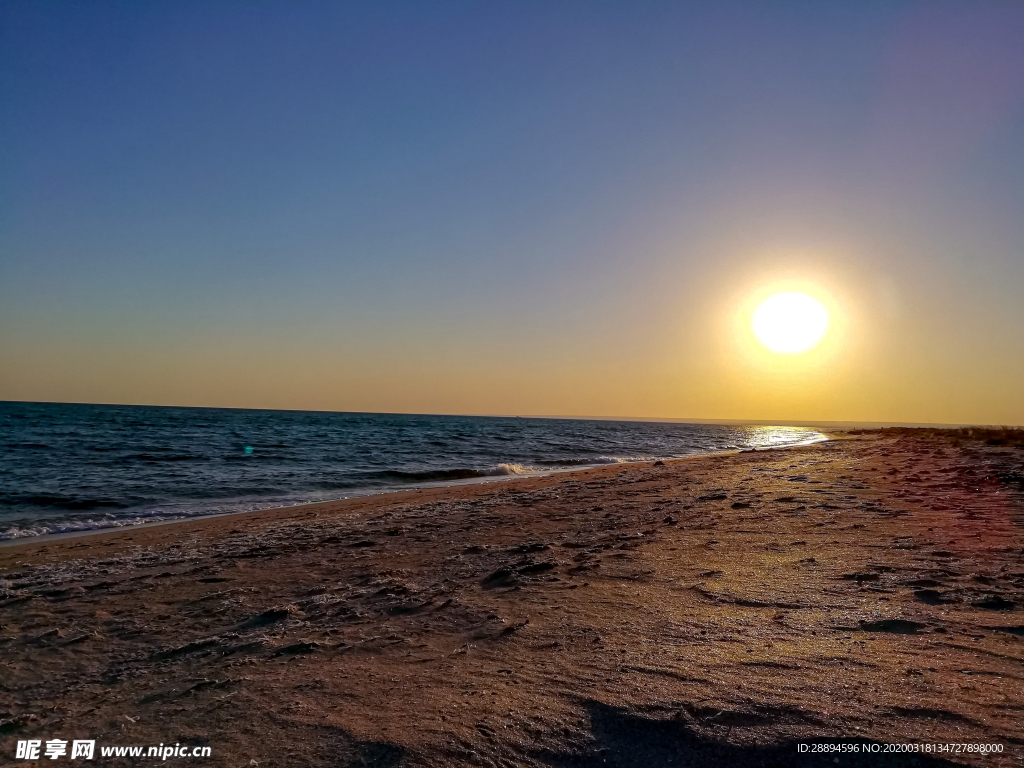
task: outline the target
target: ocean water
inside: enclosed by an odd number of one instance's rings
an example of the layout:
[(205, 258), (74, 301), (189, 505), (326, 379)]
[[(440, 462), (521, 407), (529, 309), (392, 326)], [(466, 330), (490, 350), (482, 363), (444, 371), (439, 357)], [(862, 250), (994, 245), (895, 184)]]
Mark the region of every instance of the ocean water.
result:
[(725, 426), (673, 423), (521, 418), (445, 416), (0, 402), (0, 540), (290, 505), (413, 487), (460, 483), (618, 462), (676, 457), (732, 449), (801, 443), (823, 439), (819, 432), (801, 427)]

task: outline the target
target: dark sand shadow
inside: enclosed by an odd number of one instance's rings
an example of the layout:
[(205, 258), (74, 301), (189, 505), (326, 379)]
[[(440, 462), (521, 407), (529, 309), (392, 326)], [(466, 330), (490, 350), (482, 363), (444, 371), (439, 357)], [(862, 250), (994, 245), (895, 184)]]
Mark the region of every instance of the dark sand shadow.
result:
[[(633, 714), (626, 710), (591, 701), (585, 704), (591, 718), (593, 746), (586, 754), (539, 752), (534, 756), (540, 763), (561, 768), (719, 768), (788, 768), (792, 766), (814, 768), (936, 768), (960, 765), (947, 760), (921, 754), (888, 754), (877, 752), (855, 754), (819, 753), (798, 753), (797, 744), (856, 744), (861, 748), (878, 743), (865, 739), (815, 739), (787, 741), (769, 745), (736, 745), (700, 735), (684, 720), (655, 720)], [(722, 726), (722, 737), (726, 736), (727, 726)]]

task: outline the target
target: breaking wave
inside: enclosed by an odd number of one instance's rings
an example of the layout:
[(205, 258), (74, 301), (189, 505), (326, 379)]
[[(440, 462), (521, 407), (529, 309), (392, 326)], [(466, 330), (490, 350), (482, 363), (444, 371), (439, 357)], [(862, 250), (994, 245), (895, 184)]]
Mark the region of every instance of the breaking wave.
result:
[(399, 480), (404, 482), (417, 483), (436, 482), (450, 480), (458, 480), (491, 477), (529, 474), (544, 471), (544, 468), (529, 466), (517, 463), (501, 463), (486, 469), (458, 468), (435, 470), (413, 471), (389, 470), (379, 473), (381, 477)]

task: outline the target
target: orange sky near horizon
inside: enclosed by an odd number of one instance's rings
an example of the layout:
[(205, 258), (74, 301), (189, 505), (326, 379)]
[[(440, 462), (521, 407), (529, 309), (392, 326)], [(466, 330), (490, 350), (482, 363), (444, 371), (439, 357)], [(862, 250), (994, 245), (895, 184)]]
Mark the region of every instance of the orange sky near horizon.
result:
[[(111, 325), (92, 335), (64, 327), (46, 347), (5, 348), (5, 359), (18, 363), (0, 371), (1, 399), (343, 411), (771, 421), (1024, 424), (1020, 382), (1024, 380), (1024, 359), (1001, 355), (984, 328), (1000, 322), (1001, 305), (952, 331), (937, 346), (926, 297), (909, 296), (855, 279), (855, 272), (834, 261), (819, 275), (805, 265), (813, 261), (761, 254), (702, 284), (697, 292), (678, 292), (679, 303), (670, 302), (673, 291), (617, 282), (614, 296), (633, 311), (633, 323), (601, 322), (597, 312), (588, 313), (596, 326), (585, 333), (570, 325), (557, 332), (521, 324), (519, 332), (503, 333), (502, 318), (449, 316), (447, 324), (418, 325), (403, 318), (357, 334), (335, 334), (331, 326), (289, 323), (254, 328), (203, 328), (200, 322), (164, 331), (155, 345), (151, 330)], [(765, 349), (753, 335), (749, 318), (760, 301), (775, 292), (802, 290), (824, 301), (831, 313), (831, 327), (820, 345), (806, 353), (778, 354)], [(811, 273), (809, 277), (772, 279), (775, 274)], [(649, 302), (634, 294), (647, 289)]]

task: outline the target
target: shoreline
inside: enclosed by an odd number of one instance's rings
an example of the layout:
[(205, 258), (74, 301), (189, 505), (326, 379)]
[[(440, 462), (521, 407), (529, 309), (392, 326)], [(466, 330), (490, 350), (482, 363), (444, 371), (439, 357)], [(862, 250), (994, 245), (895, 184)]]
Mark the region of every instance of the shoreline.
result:
[(557, 468), (519, 474), (484, 476), (454, 481), (423, 484), (418, 484), (405, 488), (391, 488), (361, 492), (355, 491), (353, 495), (321, 501), (299, 502), (285, 506), (278, 506), (229, 512), (205, 514), (148, 522), (129, 523), (98, 528), (42, 534), (37, 536), (16, 537), (0, 540), (0, 550), (10, 548), (106, 534), (123, 533), (170, 525), (264, 513), (268, 513), (369, 498), (388, 494), (411, 493), (426, 490), (458, 489), (464, 487), (512, 482), (586, 471), (592, 469), (650, 464), (657, 460), (667, 463), (720, 456), (726, 456), (746, 452), (789, 449), (834, 440), (840, 431), (829, 432), (820, 431), (821, 437), (801, 442), (782, 445), (697, 453), (682, 457), (636, 461), (620, 461), (574, 467)]

